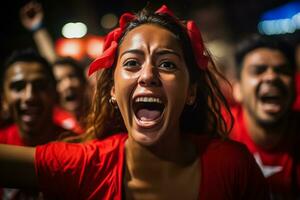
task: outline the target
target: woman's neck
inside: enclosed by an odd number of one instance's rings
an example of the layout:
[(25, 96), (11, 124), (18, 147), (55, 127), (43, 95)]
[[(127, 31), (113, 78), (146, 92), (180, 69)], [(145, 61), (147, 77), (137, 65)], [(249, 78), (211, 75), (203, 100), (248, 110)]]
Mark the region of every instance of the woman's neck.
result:
[(197, 153), (196, 146), (192, 143), (188, 137), (184, 137), (179, 134), (175, 137), (168, 136), (159, 140), (156, 144), (148, 146), (140, 144), (133, 139), (129, 133), (129, 137), (126, 143), (126, 157), (135, 161), (149, 162), (147, 161), (158, 160), (168, 162), (176, 164), (183, 165), (189, 164), (195, 160)]
[[(143, 197), (146, 199), (155, 196), (155, 199), (173, 199), (179, 195), (180, 197), (193, 196), (193, 197), (198, 196), (199, 191), (200, 173), (200, 168), (196, 148), (186, 139), (182, 139), (178, 145), (167, 148), (165, 147), (145, 147), (135, 142), (129, 137), (125, 145), (126, 151), (126, 160), (125, 185), (125, 189), (126, 195), (129, 199), (134, 197), (139, 199)], [(192, 189), (190, 184), (186, 184), (186, 182), (193, 183)], [(185, 185), (189, 185), (190, 189), (186, 188)], [(187, 192), (191, 194), (186, 194)]]

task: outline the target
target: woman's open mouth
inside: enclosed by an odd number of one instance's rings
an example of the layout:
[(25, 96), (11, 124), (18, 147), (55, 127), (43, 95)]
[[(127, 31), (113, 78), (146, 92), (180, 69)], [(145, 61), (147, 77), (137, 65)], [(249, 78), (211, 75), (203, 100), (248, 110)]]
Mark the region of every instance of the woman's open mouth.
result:
[(144, 128), (151, 128), (158, 124), (161, 119), (162, 118), (165, 106), (163, 102), (160, 98), (156, 97), (136, 97), (138, 98), (134, 99), (133, 108), (136, 120), (138, 125)]

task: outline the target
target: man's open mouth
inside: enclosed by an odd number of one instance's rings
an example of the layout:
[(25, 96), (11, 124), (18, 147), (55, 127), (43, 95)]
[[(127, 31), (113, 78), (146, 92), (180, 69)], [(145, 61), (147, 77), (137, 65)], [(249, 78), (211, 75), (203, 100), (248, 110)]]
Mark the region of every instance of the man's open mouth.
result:
[(282, 109), (284, 102), (282, 92), (278, 89), (274, 89), (273, 87), (273, 89), (262, 91), (258, 96), (259, 99), (263, 106), (263, 109), (268, 112), (270, 113), (274, 113), (278, 112)]
[(65, 96), (65, 100), (68, 102), (71, 101), (75, 101), (77, 99), (77, 95), (76, 94), (72, 92), (73, 93), (69, 93)]
[(26, 109), (22, 109), (20, 113), (22, 120), (27, 123), (30, 123), (35, 121), (40, 117), (42, 110), (39, 106), (32, 106), (28, 107)]

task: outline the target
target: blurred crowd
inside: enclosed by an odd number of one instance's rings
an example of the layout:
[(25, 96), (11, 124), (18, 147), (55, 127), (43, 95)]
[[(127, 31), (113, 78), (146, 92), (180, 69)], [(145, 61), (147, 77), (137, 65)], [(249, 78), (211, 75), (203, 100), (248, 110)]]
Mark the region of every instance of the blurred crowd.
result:
[[(234, 119), (234, 123), (228, 137), (245, 145), (254, 157), (269, 185), (271, 199), (300, 199), (300, 150), (298, 146), (300, 139), (300, 42), (292, 45), (279, 37), (263, 36), (257, 34), (245, 37), (234, 45), (229, 45), (216, 41), (207, 44), (212, 57), (216, 59), (217, 68), (227, 80), (220, 79), (220, 87), (229, 104)], [(101, 75), (101, 71), (89, 78), (87, 73), (90, 62), (77, 60), (71, 57), (60, 57), (55, 50), (53, 40), (43, 21), (45, 13), (42, 9), (42, 5), (36, 2), (30, 2), (20, 10), (20, 20), (25, 29), (31, 32), (37, 48), (17, 49), (6, 60), (0, 70), (0, 99), (1, 103), (0, 122), (0, 143), (24, 146), (34, 146), (54, 141), (75, 141), (87, 132), (87, 115), (90, 110), (98, 80)], [(7, 188), (1, 188), (0, 193), (0, 199), (42, 199), (41, 194), (37, 191)], [(230, 121), (230, 114), (224, 114), (225, 118)]]

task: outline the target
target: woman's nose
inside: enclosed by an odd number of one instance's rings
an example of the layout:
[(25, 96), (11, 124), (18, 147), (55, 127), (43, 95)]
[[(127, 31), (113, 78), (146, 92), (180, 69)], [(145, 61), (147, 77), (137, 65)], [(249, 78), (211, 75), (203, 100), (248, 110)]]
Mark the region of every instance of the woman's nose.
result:
[(140, 85), (147, 87), (159, 86), (160, 84), (159, 74), (156, 67), (149, 63), (147, 64), (145, 64), (142, 69), (141, 74), (138, 81)]

